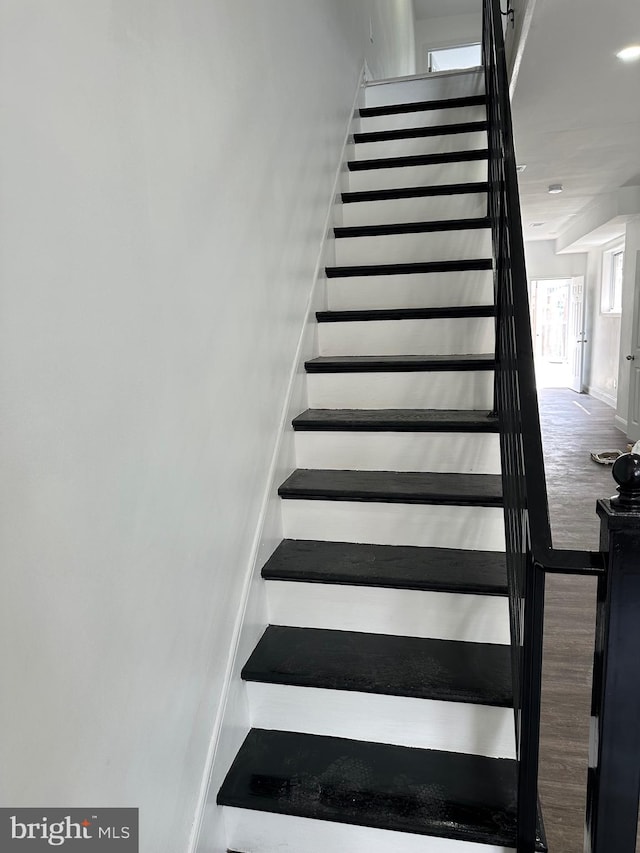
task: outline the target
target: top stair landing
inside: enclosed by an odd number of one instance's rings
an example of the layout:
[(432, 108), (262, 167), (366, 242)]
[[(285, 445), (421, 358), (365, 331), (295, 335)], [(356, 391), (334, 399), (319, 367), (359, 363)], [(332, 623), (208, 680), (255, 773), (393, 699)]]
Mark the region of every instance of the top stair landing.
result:
[(485, 94), (484, 71), (480, 69), (420, 75), (413, 77), (398, 78), (387, 81), (372, 81), (365, 84), (365, 93), (364, 108), (369, 108), (415, 102), (431, 102), (441, 100), (464, 98)]

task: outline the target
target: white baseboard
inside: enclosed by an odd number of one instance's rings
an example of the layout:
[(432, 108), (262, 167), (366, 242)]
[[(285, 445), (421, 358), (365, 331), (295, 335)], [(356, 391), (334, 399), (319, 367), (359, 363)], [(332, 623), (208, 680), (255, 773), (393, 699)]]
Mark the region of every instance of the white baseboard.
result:
[(245, 685), (240, 676), (241, 668), (269, 622), (265, 587), (259, 571), (282, 538), (282, 517), (281, 502), (277, 495), (277, 487), (295, 468), (295, 449), (291, 420), (307, 407), (307, 389), (303, 363), (317, 354), (316, 311), (325, 309), (327, 304), (325, 267), (335, 263), (335, 248), (332, 228), (346, 169), (347, 152), (356, 122), (357, 109), (363, 96), (362, 69), (340, 156), (325, 220), (324, 237), (318, 256), (303, 323), (293, 363), (255, 537), (247, 569), (218, 711), (213, 727), (204, 773), (188, 846), (188, 853), (223, 853), (227, 848), (222, 810), (216, 804), (216, 794), (241, 744), (251, 727)]
[(587, 386), (587, 393), (591, 396), (615, 409), (617, 401), (616, 397), (596, 388), (591, 386)]
[(614, 423), (617, 429), (621, 430), (626, 436), (628, 427), (628, 421), (620, 416), (616, 414), (614, 417)]

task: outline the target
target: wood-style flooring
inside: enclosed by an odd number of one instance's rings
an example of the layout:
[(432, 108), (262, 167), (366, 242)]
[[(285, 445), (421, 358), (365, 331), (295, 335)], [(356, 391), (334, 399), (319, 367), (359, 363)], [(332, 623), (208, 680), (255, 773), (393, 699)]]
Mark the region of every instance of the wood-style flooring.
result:
[[(595, 620), (595, 580), (585, 577), (547, 576), (541, 731), (540, 794), (550, 853), (583, 853), (592, 664)], [(600, 465), (590, 460), (590, 452), (614, 449), (626, 451), (627, 439), (614, 425), (614, 410), (594, 398), (565, 389), (551, 388), (540, 390), (539, 397), (553, 543), (556, 548), (598, 549), (599, 520), (595, 513), (596, 500), (614, 494), (616, 485), (611, 476), (611, 466)]]

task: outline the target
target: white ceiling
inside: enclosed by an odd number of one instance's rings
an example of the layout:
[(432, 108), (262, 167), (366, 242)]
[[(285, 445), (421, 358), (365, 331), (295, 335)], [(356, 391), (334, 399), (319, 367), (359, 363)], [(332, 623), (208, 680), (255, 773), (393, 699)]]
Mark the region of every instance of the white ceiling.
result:
[(467, 14), (477, 13), (481, 4), (479, 0), (414, 0), (415, 18), (420, 20), (431, 17), (441, 17), (450, 15)]
[[(616, 58), (615, 53), (627, 44), (640, 43), (640, 0), (618, 0), (611, 4), (596, 0), (537, 0), (521, 63), (512, 106), (518, 163), (528, 166), (519, 177), (525, 239), (554, 239), (570, 226), (572, 218), (593, 199), (622, 187), (640, 184), (640, 62), (625, 63)], [(549, 196), (546, 189), (550, 183), (563, 183), (564, 193)], [(545, 223), (534, 228), (532, 222)]]

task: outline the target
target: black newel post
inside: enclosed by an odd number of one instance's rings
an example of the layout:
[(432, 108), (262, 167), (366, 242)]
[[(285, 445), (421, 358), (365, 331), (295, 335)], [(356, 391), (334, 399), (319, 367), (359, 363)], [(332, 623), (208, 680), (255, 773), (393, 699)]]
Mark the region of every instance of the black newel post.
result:
[(640, 787), (640, 455), (624, 454), (614, 464), (612, 473), (619, 486), (617, 495), (609, 500), (598, 501), (597, 510), (601, 520), (601, 549), (607, 556), (607, 573), (599, 577), (592, 701), (592, 718), (588, 783), (585, 852), (590, 853), (635, 853)]

